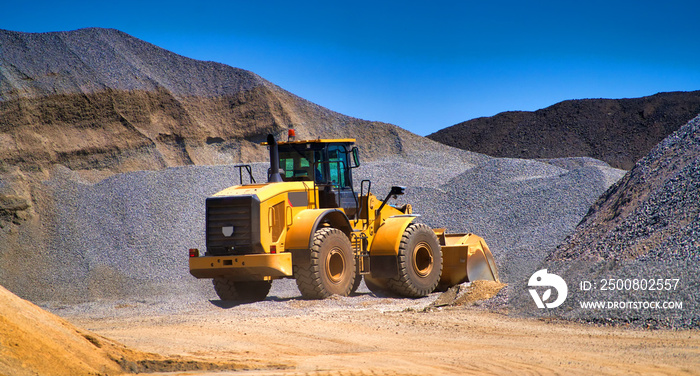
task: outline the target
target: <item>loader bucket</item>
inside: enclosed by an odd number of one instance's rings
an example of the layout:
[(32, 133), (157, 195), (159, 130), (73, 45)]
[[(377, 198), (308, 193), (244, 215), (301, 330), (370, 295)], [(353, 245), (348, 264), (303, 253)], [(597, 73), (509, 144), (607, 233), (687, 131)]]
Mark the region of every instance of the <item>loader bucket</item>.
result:
[(485, 242), (483, 238), (473, 234), (445, 234), (443, 229), (434, 229), (442, 248), (443, 254), (443, 270), (439, 287), (445, 288), (469, 281), (482, 280), (486, 280), (500, 282), (494, 258)]
[(495, 261), (488, 247), (482, 239), (479, 242), (479, 246), (470, 247), (470, 250), (467, 261), (467, 277), (469, 281), (482, 280), (490, 280), (500, 282), (495, 264)]

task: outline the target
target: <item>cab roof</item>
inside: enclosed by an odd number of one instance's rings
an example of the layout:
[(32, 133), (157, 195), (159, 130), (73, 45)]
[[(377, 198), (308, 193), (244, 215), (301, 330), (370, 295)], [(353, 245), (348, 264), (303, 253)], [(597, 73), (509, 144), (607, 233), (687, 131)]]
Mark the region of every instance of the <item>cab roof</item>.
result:
[[(335, 139), (322, 139), (317, 139), (306, 140), (284, 141), (277, 141), (278, 145), (293, 144), (299, 144), (320, 143), (355, 143), (356, 139), (351, 138)], [(260, 145), (268, 145), (268, 142), (264, 142)]]

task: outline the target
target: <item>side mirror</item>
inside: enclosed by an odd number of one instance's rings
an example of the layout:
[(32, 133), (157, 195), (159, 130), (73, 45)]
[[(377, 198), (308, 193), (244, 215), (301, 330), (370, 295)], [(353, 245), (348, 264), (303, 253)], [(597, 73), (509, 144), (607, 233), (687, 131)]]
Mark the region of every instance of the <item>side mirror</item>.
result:
[(379, 214), (388, 201), (392, 196), (395, 198), (399, 195), (403, 195), (405, 192), (406, 188), (402, 186), (392, 186), (389, 193), (383, 201), (379, 208), (376, 210), (377, 215)]
[(359, 153), (359, 152), (357, 147), (353, 147), (351, 150), (352, 158), (352, 160), (350, 168), (355, 168), (360, 166)]
[(389, 195), (392, 196), (402, 195), (405, 194), (405, 190), (406, 188), (402, 186), (392, 186)]

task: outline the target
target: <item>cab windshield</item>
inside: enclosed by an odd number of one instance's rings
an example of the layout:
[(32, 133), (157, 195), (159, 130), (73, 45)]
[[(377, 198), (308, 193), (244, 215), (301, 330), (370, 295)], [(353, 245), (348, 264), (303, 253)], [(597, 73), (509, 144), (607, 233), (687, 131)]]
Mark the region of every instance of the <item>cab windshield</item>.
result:
[(279, 146), (280, 172), (284, 181), (314, 181), (320, 184), (330, 184), (336, 187), (349, 187), (351, 183), (349, 176), (348, 159), (347, 151), (345, 145), (331, 144), (284, 144)]

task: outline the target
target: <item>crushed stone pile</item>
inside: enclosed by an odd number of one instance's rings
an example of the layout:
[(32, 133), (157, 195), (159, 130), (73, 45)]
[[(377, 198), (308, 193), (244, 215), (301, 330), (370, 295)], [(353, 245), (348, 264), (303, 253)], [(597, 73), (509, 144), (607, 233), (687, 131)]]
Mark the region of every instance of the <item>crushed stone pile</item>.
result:
[(220, 96), (249, 90), (255, 86), (270, 84), (263, 79), (251, 72), (212, 62), (203, 62), (183, 58), (176, 54), (137, 39), (115, 29), (88, 28), (71, 31), (46, 33), (25, 33), (0, 30), (0, 37), (3, 47), (0, 57), (1, 61), (8, 63), (8, 69), (0, 74), (0, 94), (3, 98), (26, 97), (70, 93), (86, 94), (107, 90), (140, 90), (153, 91), (163, 88), (176, 95), (187, 96)]
[(187, 58), (114, 29), (87, 28), (65, 32), (31, 33), (0, 30), (0, 115), (3, 125), (0, 129), (0, 166), (19, 166), (25, 171), (36, 171), (60, 164), (75, 170), (109, 170), (116, 173), (188, 165), (214, 165), (266, 160), (265, 148), (260, 145), (271, 132), (280, 139), (287, 136), (287, 129), (293, 126), (299, 139), (332, 138), (357, 138), (359, 147), (367, 157), (377, 158), (427, 149), (446, 151), (450, 149), (444, 145), (421, 137), (392, 124), (359, 119), (337, 113), (292, 94), (252, 72), (218, 63)]
[[(530, 314), (543, 315), (557, 315), (565, 318), (590, 322), (624, 324), (646, 327), (700, 328), (700, 199), (700, 117), (697, 117), (666, 138), (597, 201), (569, 238), (545, 259), (541, 266), (563, 277), (569, 286), (569, 294), (564, 305), (555, 310), (523, 310)], [(532, 307), (527, 301), (525, 288), (515, 289), (514, 308)], [(598, 302), (596, 307), (583, 307), (591, 302)]]
[[(45, 204), (36, 206), (35, 222), (42, 226), (44, 239), (24, 248), (1, 252), (0, 283), (23, 298), (41, 302), (54, 301), (72, 303), (119, 298), (149, 299), (156, 296), (197, 296), (203, 299), (217, 299), (209, 280), (196, 280), (188, 272), (187, 253), (188, 248), (205, 248), (204, 231), (204, 204), (207, 197), (222, 189), (239, 183), (238, 169), (230, 166), (192, 166), (118, 174), (94, 183), (84, 180), (79, 173), (58, 165), (41, 184), (47, 198)], [(407, 194), (389, 202), (399, 205), (410, 202), (423, 221), (434, 227), (446, 227), (453, 232), (473, 232), (485, 238), (495, 256), (502, 281), (516, 280), (525, 274), (570, 233), (594, 200), (623, 172), (591, 159), (546, 162), (512, 159), (500, 159), (459, 151), (455, 157), (446, 159), (444, 153), (428, 152), (408, 158), (399, 157), (366, 163), (354, 171), (356, 188), (362, 178), (372, 179), (372, 192), (383, 199), (392, 184), (407, 186)], [(270, 296), (294, 297), (299, 295), (293, 279), (274, 282)], [(256, 162), (253, 166), (255, 180), (264, 182), (268, 164)], [(6, 228), (1, 234), (9, 239), (13, 236)]]
[(625, 172), (613, 169), (604, 163), (590, 158), (579, 158), (577, 163), (568, 160), (549, 160), (545, 163), (539, 161), (503, 158), (492, 158), (456, 176), (438, 187), (421, 187), (407, 191), (406, 202), (413, 202), (414, 211), (423, 215), (422, 220), (429, 225), (436, 228), (446, 227), (452, 232), (474, 233), (485, 238), (496, 260), (502, 280), (506, 282), (521, 280), (527, 277), (544, 258), (551, 251), (566, 237), (585, 214), (592, 202)]

